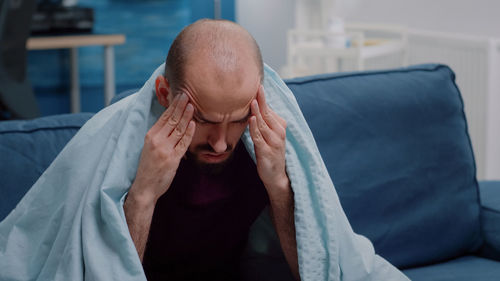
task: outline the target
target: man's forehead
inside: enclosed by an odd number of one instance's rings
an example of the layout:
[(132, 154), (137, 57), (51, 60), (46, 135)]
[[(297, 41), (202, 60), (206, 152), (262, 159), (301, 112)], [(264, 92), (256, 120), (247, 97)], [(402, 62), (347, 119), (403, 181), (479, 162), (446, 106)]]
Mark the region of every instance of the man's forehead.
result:
[[(261, 80), (259, 69), (255, 63), (253, 58), (245, 54), (239, 54), (238, 64), (237, 68), (227, 67), (222, 63), (215, 63), (212, 58), (206, 54), (196, 54), (188, 60), (185, 70), (183, 82), (181, 88), (186, 91), (197, 111), (206, 118), (212, 120), (214, 115), (219, 119), (224, 119), (219, 115), (237, 115), (240, 117), (246, 115), (251, 101), (256, 98)], [(227, 62), (231, 64), (234, 62)]]
[(219, 103), (207, 101), (200, 103), (195, 101), (192, 97), (188, 94), (189, 99), (194, 108), (194, 116), (202, 121), (213, 123), (219, 123), (227, 120), (231, 122), (236, 121), (240, 121), (250, 116), (251, 112), (250, 107), (251, 102), (256, 98), (256, 94), (249, 99), (247, 103), (237, 107), (229, 107)]

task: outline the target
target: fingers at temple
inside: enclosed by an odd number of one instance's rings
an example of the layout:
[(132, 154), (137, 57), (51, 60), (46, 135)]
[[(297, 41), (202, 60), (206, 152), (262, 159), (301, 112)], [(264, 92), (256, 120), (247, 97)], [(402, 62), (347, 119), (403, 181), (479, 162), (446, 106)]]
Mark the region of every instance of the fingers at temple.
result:
[(263, 113), (269, 109), (267, 105), (264, 91), (264, 87), (261, 85), (259, 88), (256, 99), (259, 104), (260, 107), (263, 112)]
[(177, 154), (177, 155), (181, 156), (185, 154), (191, 143), (195, 130), (195, 122), (192, 120), (188, 122), (188, 124), (185, 133), (179, 140), (174, 148)]
[(178, 103), (180, 96), (181, 95), (176, 95), (173, 100), (171, 105), (164, 111), (157, 121), (152, 127), (149, 132), (155, 134), (162, 129), (169, 119)]
[(185, 134), (190, 121), (191, 121), (193, 116), (194, 108), (192, 104), (188, 103), (186, 107), (180, 120), (171, 132), (168, 138), (168, 142), (172, 145), (176, 145), (179, 141)]
[(283, 127), (280, 123), (275, 117), (274, 111), (270, 108), (266, 102), (265, 98), (264, 89), (262, 85), (261, 85), (257, 96), (257, 100), (260, 110), (262, 116), (264, 120), (267, 124), (272, 130), (282, 129)]
[(161, 130), (161, 135), (162, 133), (163, 137), (168, 137), (180, 121), (187, 105), (189, 100), (186, 94), (182, 93), (177, 102), (177, 103), (173, 109), (173, 111), (164, 124)]
[(261, 110), (259, 110), (259, 106), (257, 102), (253, 100), (251, 106), (252, 114), (255, 116), (256, 120), (257, 129), (262, 136), (265, 141), (269, 143), (269, 142), (273, 141), (273, 133), (271, 129), (267, 124), (263, 118), (261, 114)]
[(257, 121), (257, 117), (255, 116), (251, 116), (249, 120), (249, 130), (250, 134), (255, 146), (258, 147), (259, 147), (264, 144), (265, 144), (265, 142), (261, 133), (258, 128)]

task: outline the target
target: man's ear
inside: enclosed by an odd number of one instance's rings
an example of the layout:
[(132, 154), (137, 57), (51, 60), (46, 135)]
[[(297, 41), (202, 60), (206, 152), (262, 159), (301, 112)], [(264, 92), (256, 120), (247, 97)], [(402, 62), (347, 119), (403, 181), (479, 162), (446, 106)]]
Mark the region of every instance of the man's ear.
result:
[(170, 86), (168, 81), (163, 75), (159, 75), (156, 79), (155, 83), (156, 95), (158, 100), (160, 104), (166, 108), (168, 107), (170, 102), (169, 101), (169, 95), (171, 95), (170, 90)]

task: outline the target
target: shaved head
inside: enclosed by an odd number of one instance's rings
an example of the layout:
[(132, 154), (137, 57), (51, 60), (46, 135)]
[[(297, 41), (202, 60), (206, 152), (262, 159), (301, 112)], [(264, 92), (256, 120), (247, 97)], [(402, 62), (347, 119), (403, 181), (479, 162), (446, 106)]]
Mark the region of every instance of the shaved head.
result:
[[(175, 91), (178, 87), (184, 81), (187, 67), (194, 66), (202, 59), (211, 64), (214, 76), (220, 83), (227, 75), (240, 72), (242, 68), (257, 67), (262, 82), (263, 76), (263, 63), (260, 50), (254, 38), (243, 28), (239, 25), (233, 22), (225, 20), (218, 20), (202, 19), (188, 26), (181, 31), (174, 41), (170, 49), (166, 60), (165, 69), (166, 77)], [(254, 65), (245, 65), (243, 56), (251, 56)]]

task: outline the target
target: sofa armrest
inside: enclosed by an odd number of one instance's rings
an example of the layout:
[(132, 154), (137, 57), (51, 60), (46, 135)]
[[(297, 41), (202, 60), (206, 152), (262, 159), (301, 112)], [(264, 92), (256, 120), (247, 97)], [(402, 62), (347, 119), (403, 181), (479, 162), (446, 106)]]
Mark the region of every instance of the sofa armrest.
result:
[(483, 234), (484, 242), (483, 246), (480, 251), (480, 254), (485, 257), (497, 260), (500, 260), (500, 181), (480, 181), (479, 184), (480, 196), (482, 208), (481, 209), (481, 225)]

